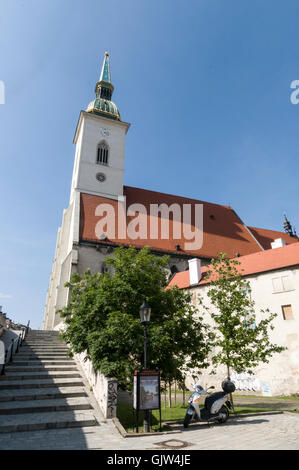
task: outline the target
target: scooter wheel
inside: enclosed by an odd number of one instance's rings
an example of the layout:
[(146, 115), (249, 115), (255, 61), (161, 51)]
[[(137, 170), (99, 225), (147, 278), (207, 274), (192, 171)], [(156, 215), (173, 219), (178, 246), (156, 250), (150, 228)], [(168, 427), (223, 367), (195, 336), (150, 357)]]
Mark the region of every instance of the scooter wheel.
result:
[(226, 407), (224, 406), (220, 409), (219, 414), (220, 412), (222, 416), (217, 420), (219, 424), (220, 422), (221, 424), (226, 422), (229, 416), (229, 413)]
[(185, 429), (186, 428), (188, 427), (190, 422), (192, 418), (192, 415), (191, 415), (187, 413), (186, 413), (183, 424)]

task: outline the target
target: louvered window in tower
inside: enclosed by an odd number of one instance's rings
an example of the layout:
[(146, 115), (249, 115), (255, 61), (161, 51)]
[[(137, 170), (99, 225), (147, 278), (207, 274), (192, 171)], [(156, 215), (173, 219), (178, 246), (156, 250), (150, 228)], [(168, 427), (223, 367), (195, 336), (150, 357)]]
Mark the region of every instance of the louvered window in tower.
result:
[(108, 150), (108, 146), (104, 143), (102, 143), (98, 148), (97, 159), (97, 163), (105, 165), (108, 165), (108, 156), (109, 151)]

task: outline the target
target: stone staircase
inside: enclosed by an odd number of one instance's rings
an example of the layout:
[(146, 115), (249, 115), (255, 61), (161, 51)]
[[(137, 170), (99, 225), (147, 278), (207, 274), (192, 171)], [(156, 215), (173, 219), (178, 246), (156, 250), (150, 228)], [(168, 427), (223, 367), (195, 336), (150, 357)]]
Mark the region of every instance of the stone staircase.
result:
[(0, 377), (0, 433), (11, 433), (19, 431), (30, 431), (93, 426), (98, 425), (98, 412), (94, 408), (87, 390), (86, 384), (75, 361), (67, 357), (67, 346), (59, 339), (58, 332), (50, 331), (40, 331), (30, 330), (18, 353), (14, 355), (13, 362), (7, 365), (5, 375)]

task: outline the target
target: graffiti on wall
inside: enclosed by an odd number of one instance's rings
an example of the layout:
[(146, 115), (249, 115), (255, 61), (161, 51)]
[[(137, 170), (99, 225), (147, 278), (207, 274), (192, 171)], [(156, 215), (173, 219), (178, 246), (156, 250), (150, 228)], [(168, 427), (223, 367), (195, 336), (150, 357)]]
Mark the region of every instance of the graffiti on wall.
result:
[(236, 390), (247, 391), (257, 391), (261, 390), (261, 383), (259, 379), (252, 375), (248, 373), (244, 373), (238, 374), (233, 372), (231, 375), (231, 379), (234, 384), (235, 384)]

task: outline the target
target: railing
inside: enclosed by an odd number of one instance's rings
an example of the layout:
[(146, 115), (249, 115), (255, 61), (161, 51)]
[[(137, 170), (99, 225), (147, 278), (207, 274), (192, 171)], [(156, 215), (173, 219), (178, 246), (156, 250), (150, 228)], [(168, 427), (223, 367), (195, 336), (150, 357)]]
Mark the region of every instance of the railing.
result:
[(14, 362), (13, 361), (13, 355), (17, 353), (18, 353), (20, 347), (21, 347), (24, 340), (28, 333), (30, 321), (28, 321), (28, 323), (26, 327), (22, 329), (21, 333), (19, 333), (18, 337), (11, 340), (11, 342), (9, 346), (5, 351), (4, 363), (0, 364), (1, 372), (0, 370), (0, 375), (5, 375), (5, 368), (6, 364)]

